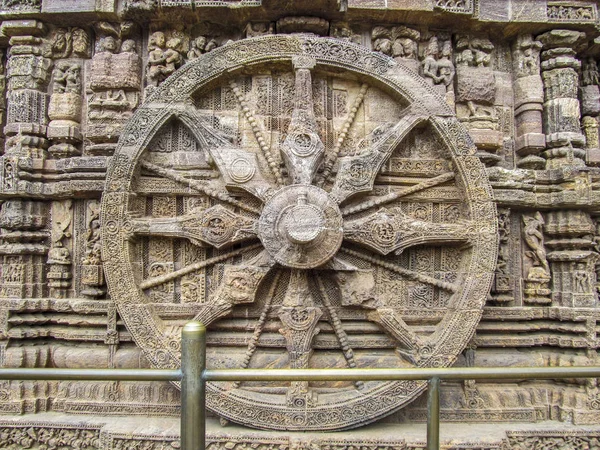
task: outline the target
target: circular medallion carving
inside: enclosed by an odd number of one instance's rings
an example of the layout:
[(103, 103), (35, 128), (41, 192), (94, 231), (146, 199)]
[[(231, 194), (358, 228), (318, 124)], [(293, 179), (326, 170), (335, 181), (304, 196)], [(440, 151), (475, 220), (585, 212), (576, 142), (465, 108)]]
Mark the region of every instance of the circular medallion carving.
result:
[[(182, 324), (195, 318), (208, 326), (208, 366), (212, 368), (282, 367), (450, 367), (471, 339), (480, 318), (496, 265), (497, 221), (491, 189), (470, 137), (445, 103), (422, 78), (391, 59), (348, 42), (302, 35), (275, 35), (238, 41), (214, 50), (180, 69), (160, 86), (134, 114), (121, 137), (110, 166), (102, 202), (102, 248), (108, 287), (130, 334), (155, 368), (174, 368), (180, 366), (179, 340)], [(370, 382), (355, 383), (207, 383), (207, 406), (221, 417), (253, 427), (283, 430), (338, 430), (370, 423), (407, 405), (427, 387), (423, 381)], [(156, 140), (185, 133), (192, 144), (168, 154), (154, 151)]]
[(237, 183), (245, 183), (252, 179), (255, 173), (255, 169), (250, 161), (244, 158), (236, 158), (231, 164), (230, 168), (229, 173), (232, 179)]

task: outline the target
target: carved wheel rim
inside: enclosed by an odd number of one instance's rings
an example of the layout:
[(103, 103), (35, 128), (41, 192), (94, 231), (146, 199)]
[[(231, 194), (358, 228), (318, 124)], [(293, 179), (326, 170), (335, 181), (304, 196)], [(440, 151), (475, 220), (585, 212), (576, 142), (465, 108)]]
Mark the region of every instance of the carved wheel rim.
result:
[[(318, 327), (329, 324), (331, 336), (338, 341), (336, 366), (391, 366), (389, 354), (379, 363), (354, 347), (345, 328), (344, 311), (358, 311), (394, 342), (397, 367), (443, 367), (451, 365), (469, 342), (480, 319), (493, 274), (497, 248), (497, 218), (490, 187), (470, 137), (439, 95), (416, 74), (386, 57), (350, 43), (302, 35), (278, 35), (245, 40), (219, 48), (180, 69), (166, 81), (138, 109), (124, 131), (109, 168), (102, 204), (103, 257), (109, 290), (132, 337), (155, 368), (180, 367), (179, 332), (184, 322), (195, 317), (210, 326), (241, 308), (260, 304), (261, 315), (252, 319), (245, 355), (237, 367), (257, 366), (255, 355), (266, 320), (277, 324), (284, 344), (277, 347), (285, 356), (283, 367), (314, 367), (323, 362), (313, 354)], [(222, 417), (250, 426), (267, 429), (326, 430), (350, 428), (371, 422), (403, 407), (424, 390), (425, 382), (401, 381), (319, 387), (299, 382), (273, 388), (210, 382), (207, 387), (207, 406)], [(394, 121), (374, 129), (364, 140), (363, 150), (339, 156), (335, 143), (324, 145), (315, 124), (314, 104), (298, 93), (308, 92), (315, 76), (345, 77), (360, 86), (345, 120), (350, 124), (371, 88), (402, 104), (402, 112)], [(283, 164), (279, 163), (235, 78), (252, 71), (283, 67), (294, 76), (296, 101), (280, 150)], [(439, 137), (445, 148), (450, 169), (405, 188), (392, 187), (382, 193), (376, 176), (405, 137), (420, 126)], [(204, 182), (149, 160), (145, 155), (155, 135), (167, 122), (175, 120), (187, 127), (220, 174), (216, 181)], [(393, 307), (373, 286), (383, 273), (435, 292), (445, 292), (446, 301), (435, 322), (426, 333), (413, 330), (405, 309)], [(136, 191), (143, 174), (166, 179), (193, 195), (211, 199), (212, 203), (173, 218), (142, 217), (135, 213)], [(186, 306), (174, 322), (149, 297), (150, 291), (211, 266), (222, 268), (219, 284), (203, 302)], [(249, 150), (230, 141), (195, 105), (196, 96), (216, 86), (228, 86), (239, 102), (239, 122), (257, 142)], [(213, 251), (212, 255), (182, 267), (166, 266), (146, 277), (140, 267), (139, 241), (155, 237), (185, 240)], [(454, 186), (462, 198), (461, 213), (450, 222), (433, 222), (402, 212), (401, 206), (410, 196), (442, 184)], [(451, 278), (414, 271), (393, 254), (424, 246), (456, 247), (462, 257)], [(209, 354), (208, 367), (220, 367), (218, 350)], [(416, 307), (411, 314), (428, 314), (427, 307)], [(349, 127), (338, 126), (342, 142)], [(280, 303), (270, 302), (280, 291)]]

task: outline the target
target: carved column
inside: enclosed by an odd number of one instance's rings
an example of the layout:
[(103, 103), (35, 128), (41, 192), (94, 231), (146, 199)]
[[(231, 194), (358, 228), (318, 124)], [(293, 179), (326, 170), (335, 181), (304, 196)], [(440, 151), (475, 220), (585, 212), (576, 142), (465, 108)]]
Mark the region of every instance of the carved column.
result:
[(543, 83), (540, 74), (540, 67), (539, 56), (542, 43), (533, 39), (531, 35), (519, 35), (517, 40), (513, 45), (513, 63), (515, 110), (515, 151), (521, 158), (516, 165), (521, 168), (543, 169), (546, 161), (538, 155), (545, 147), (546, 143), (543, 128), (542, 114), (543, 108)]
[(548, 148), (543, 155), (547, 160), (545, 168), (549, 169), (567, 166), (576, 167), (584, 166), (585, 152), (583, 148), (585, 140), (580, 127), (579, 78), (578, 71), (581, 66), (580, 61), (575, 57), (576, 53), (574, 49), (586, 35), (582, 32), (567, 30), (552, 30), (537, 37), (543, 43), (542, 62), (542, 75), (544, 86), (544, 127), (546, 135), (546, 143)]
[(596, 165), (600, 164), (600, 147), (598, 129), (598, 116), (600, 113), (600, 85), (597, 63), (593, 57), (589, 57), (583, 62), (580, 93), (581, 97), (582, 130), (586, 140), (585, 146), (586, 156), (586, 162), (590, 165)]
[(48, 137), (53, 143), (48, 152), (57, 157), (65, 157), (81, 154), (81, 149), (77, 147), (82, 141), (81, 125), (82, 101), (83, 60), (79, 58), (89, 58), (90, 52), (90, 40), (86, 31), (80, 28), (60, 28), (53, 31), (51, 52), (53, 57), (57, 59), (53, 73), (52, 92), (48, 114), (51, 121), (48, 128)]
[(11, 37), (7, 69), (8, 88), (7, 99), (8, 107), (5, 133), (8, 138), (5, 147), (5, 155), (34, 158), (45, 158), (47, 145), (46, 135), (47, 127), (47, 112), (48, 96), (46, 92), (52, 60), (43, 56), (41, 49), (43, 42), (40, 36), (45, 35), (45, 28), (42, 23), (34, 20), (30, 21), (15, 21), (2, 23), (2, 30)]
[(556, 306), (579, 307), (595, 307), (597, 298), (595, 265), (599, 255), (593, 250), (594, 242), (592, 238), (595, 232), (595, 226), (588, 213), (577, 210), (571, 211), (566, 210), (562, 211), (552, 211), (547, 214), (545, 232), (553, 238), (547, 241), (547, 246), (553, 250), (547, 254), (551, 264), (552, 278), (552, 304)]

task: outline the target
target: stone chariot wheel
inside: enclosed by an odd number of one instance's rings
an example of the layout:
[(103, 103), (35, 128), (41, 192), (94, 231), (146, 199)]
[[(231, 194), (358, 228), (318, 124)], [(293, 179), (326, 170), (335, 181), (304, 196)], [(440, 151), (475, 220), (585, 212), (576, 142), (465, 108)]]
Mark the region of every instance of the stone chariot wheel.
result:
[[(280, 367), (444, 367), (452, 364), (471, 339), (488, 293), (496, 261), (497, 219), (488, 181), (470, 138), (439, 94), (415, 73), (388, 58), (347, 42), (301, 35), (277, 35), (246, 40), (224, 46), (183, 67), (160, 86), (136, 112), (123, 133), (111, 163), (102, 204), (103, 255), (110, 294), (135, 342), (155, 368), (177, 368), (180, 364), (180, 329), (193, 318), (208, 325), (208, 366), (213, 368)], [(207, 406), (222, 417), (253, 427), (286, 430), (333, 430), (360, 426), (404, 407), (426, 388), (424, 381), (340, 383), (210, 383), (207, 388)]]

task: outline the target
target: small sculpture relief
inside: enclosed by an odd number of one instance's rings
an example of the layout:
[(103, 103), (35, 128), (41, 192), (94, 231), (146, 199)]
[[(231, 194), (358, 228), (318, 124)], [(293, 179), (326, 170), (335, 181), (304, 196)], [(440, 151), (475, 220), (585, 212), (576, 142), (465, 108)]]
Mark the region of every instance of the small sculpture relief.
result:
[(580, 6), (572, 4), (553, 4), (549, 2), (547, 9), (547, 13), (548, 19), (555, 21), (580, 22), (590, 22), (596, 20), (596, 9), (591, 5), (584, 5)]
[(81, 67), (79, 62), (59, 61), (55, 66), (53, 74), (53, 89), (48, 110), (48, 115), (51, 120), (48, 129), (48, 136), (53, 144), (48, 151), (55, 157), (65, 157), (81, 153), (75, 145), (81, 141), (81, 132), (80, 128), (82, 104), (81, 95), (82, 82)]
[(469, 116), (476, 117), (493, 117), (493, 110), (488, 105), (492, 103), (495, 97), (495, 80), (493, 72), (490, 66), (491, 60), (491, 53), (494, 49), (494, 45), (487, 38), (476, 38), (469, 36), (462, 36), (457, 39), (456, 47), (457, 51), (456, 60), (458, 79), (457, 101), (463, 101), (467, 103)]
[(203, 54), (210, 52), (218, 46), (215, 40), (206, 36), (198, 36), (190, 42), (190, 49), (187, 53), (188, 62), (198, 58)]
[(50, 295), (60, 298), (65, 298), (67, 295), (67, 291), (71, 284), (71, 266), (72, 262), (71, 253), (68, 247), (70, 238), (72, 237), (72, 200), (53, 202), (52, 209), (52, 245), (48, 253), (48, 258), (47, 263), (49, 267), (48, 277), (50, 290)]
[(547, 253), (544, 244), (543, 226), (546, 225), (542, 213), (538, 212), (534, 215), (522, 215), (523, 228), (522, 235), (523, 239), (530, 250), (525, 252), (525, 256), (532, 261), (532, 265), (527, 271), (524, 293), (526, 298), (524, 299), (526, 303), (537, 305), (550, 303), (549, 296), (551, 292), (548, 287), (551, 277), (551, 273), (547, 258)]
[(61, 94), (67, 93), (80, 94), (81, 90), (81, 68), (79, 64), (60, 61), (55, 67), (53, 75), (53, 83), (54, 81), (53, 89), (54, 93)]
[(499, 303), (507, 303), (514, 300), (513, 295), (513, 277), (510, 269), (511, 255), (511, 247), (510, 243), (511, 231), (511, 220), (510, 215), (511, 213), (509, 209), (502, 209), (498, 211), (498, 218), (499, 246), (493, 290), (494, 295), (492, 297), (493, 301)]
[(419, 68), (418, 55), (418, 47), (417, 43), (420, 38), (420, 33), (416, 30), (403, 26), (388, 28), (377, 26), (372, 31), (373, 49), (393, 58), (400, 63), (406, 66), (417, 73)]
[(274, 34), (274, 22), (249, 22), (245, 28), (245, 32), (246, 38), (250, 38), (254, 37), (267, 35)]
[(150, 35), (148, 47), (149, 52), (148, 59), (147, 84), (150, 86), (157, 86), (176, 70), (182, 63), (183, 60), (180, 51), (181, 41), (177, 38), (172, 38), (167, 41), (164, 32), (158, 31)]
[(473, 0), (435, 0), (434, 7), (440, 9), (455, 13), (469, 14), (473, 14)]
[(523, 230), (523, 238), (525, 242), (531, 250), (525, 254), (534, 261), (534, 266), (539, 267), (542, 269), (544, 275), (549, 277), (551, 272), (546, 257), (546, 251), (544, 245), (543, 227), (545, 223), (542, 213), (538, 212), (533, 216), (524, 215), (522, 219), (524, 227)]
[(149, 11), (158, 8), (158, 0), (124, 0), (124, 7), (126, 11), (135, 10)]
[[(585, 119), (586, 116), (597, 117), (600, 113), (600, 80), (597, 63), (594, 57), (589, 56), (583, 60), (581, 76), (581, 86), (580, 90), (581, 104), (581, 112)], [(597, 148), (597, 140), (595, 145), (589, 145), (586, 139), (586, 147), (591, 148)]]
[(56, 59), (63, 58), (89, 58), (91, 53), (90, 36), (89, 38), (88, 32), (81, 28), (75, 27), (69, 28), (57, 28), (52, 35), (50, 42), (50, 51), (48, 57), (52, 57)]
[(350, 26), (345, 23), (339, 22), (337, 23), (332, 23), (330, 30), (330, 35), (338, 39), (351, 42), (359, 45), (363, 44), (363, 40), (361, 34), (354, 32)]
[(476, 146), (479, 150), (477, 155), (485, 165), (496, 165), (503, 158), (495, 153), (504, 145), (503, 133), (499, 129), (499, 120), (494, 107), (494, 103), (496, 96), (496, 80), (491, 63), (494, 46), (489, 39), (482, 37), (459, 35), (456, 40), (456, 75), (457, 79), (456, 102), (457, 116), (468, 128)]
[(440, 86), (440, 95), (446, 95), (447, 102), (452, 105), (454, 104), (454, 91), (453, 82), (456, 71), (452, 59), (452, 44), (450, 40), (443, 42), (441, 53), (438, 38), (434, 36), (430, 38), (425, 54), (425, 58), (422, 62), (422, 72), (424, 77), (434, 86)]
[(4, 10), (19, 11), (39, 11), (41, 4), (41, 0), (2, 0), (1, 4), (0, 9)]
[(88, 124), (87, 137), (94, 144), (87, 149), (91, 152), (103, 154), (115, 145), (106, 145), (116, 141), (124, 124), (129, 118), (133, 110), (139, 104), (139, 91), (141, 83), (141, 59), (137, 52), (138, 45), (135, 39), (135, 28), (132, 23), (126, 22), (118, 25), (105, 22), (96, 25), (98, 36), (96, 47), (96, 53), (92, 59), (87, 96), (88, 108)]
[(515, 76), (519, 78), (536, 75), (539, 76), (540, 70), (540, 52), (542, 47), (542, 43), (533, 39), (532, 35), (528, 34), (519, 35), (513, 53), (513, 68)]
[(92, 200), (87, 203), (87, 208), (85, 214), (85, 254), (82, 260), (82, 284), (84, 285), (83, 294), (94, 298), (101, 296), (105, 293), (104, 284), (104, 277), (101, 259), (100, 222), (100, 204), (97, 200)]

